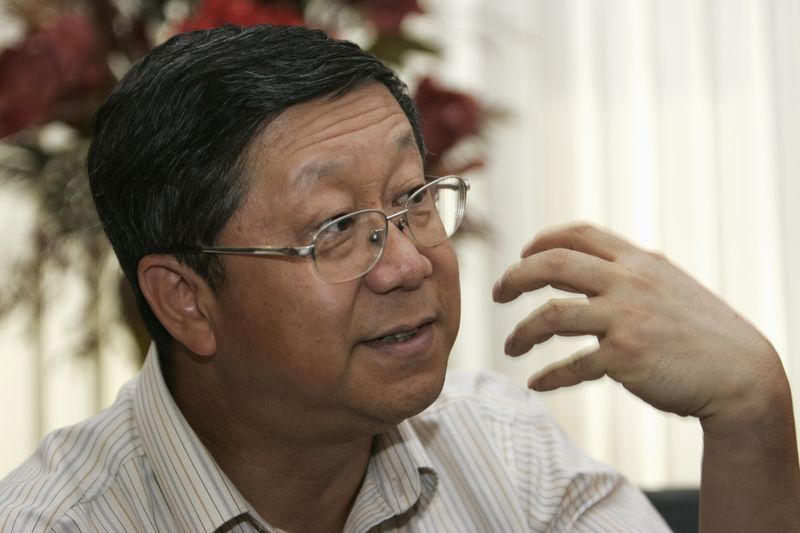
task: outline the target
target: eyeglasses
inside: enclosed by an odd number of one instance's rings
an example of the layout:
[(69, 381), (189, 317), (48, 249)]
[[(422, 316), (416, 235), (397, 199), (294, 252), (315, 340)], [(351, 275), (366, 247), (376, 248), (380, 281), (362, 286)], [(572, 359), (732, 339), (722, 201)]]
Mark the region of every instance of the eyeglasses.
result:
[(402, 231), (407, 227), (413, 243), (423, 247), (434, 247), (445, 241), (457, 231), (464, 217), (467, 191), (470, 185), (463, 178), (454, 175), (437, 178), (418, 188), (409, 196), (401, 210), (388, 216), (378, 209), (365, 209), (338, 217), (326, 223), (316, 231), (309, 245), (298, 247), (261, 246), (257, 247), (234, 247), (212, 246), (186, 247), (174, 250), (179, 253), (195, 253), (270, 256), (311, 256), (316, 274), (321, 280), (331, 283), (343, 283), (366, 275), (379, 261), (384, 250), (390, 221)]

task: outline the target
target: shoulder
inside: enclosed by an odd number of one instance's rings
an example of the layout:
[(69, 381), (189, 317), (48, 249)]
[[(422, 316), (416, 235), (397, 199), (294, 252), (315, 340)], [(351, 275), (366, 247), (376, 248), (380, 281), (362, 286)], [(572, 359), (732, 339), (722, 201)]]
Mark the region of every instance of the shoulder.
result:
[(547, 410), (538, 394), (506, 377), (490, 373), (452, 372), (436, 402), (414, 420), (416, 431), (433, 437), (428, 439), (430, 453), (438, 459), (441, 454), (458, 454), (462, 457), (480, 455), (496, 477), (501, 471), (531, 517), (549, 517), (541, 522), (530, 517), (531, 522), (541, 525), (564, 511), (563, 506), (569, 506), (568, 514), (574, 516), (615, 490), (625, 480), (613, 468), (591, 458), (573, 444)]
[[(616, 476), (616, 472), (609, 466), (594, 460), (574, 445), (548, 411), (541, 399), (541, 394), (530, 390), (505, 376), (487, 372), (472, 372), (456, 371), (449, 374), (441, 395), (431, 407), (420, 415), (420, 420), (477, 428), (478, 432), (469, 430), (473, 440), (483, 440), (488, 445), (502, 450), (503, 456), (513, 467), (536, 464), (551, 475), (565, 479), (581, 472), (601, 472)], [(541, 457), (547, 457), (547, 461), (542, 461)]]
[[(132, 386), (130, 382), (121, 392), (113, 405), (96, 416), (75, 425), (59, 429), (47, 435), (30, 458), (0, 481), (0, 531), (48, 531), (69, 518), (70, 513), (79, 507), (102, 497), (128, 462), (144, 454), (134, 420)], [(63, 529), (74, 529), (74, 524)]]
[(577, 464), (589, 459), (573, 446), (544, 406), (537, 393), (531, 391), (507, 377), (487, 372), (450, 371), (440, 396), (429, 408), (412, 421), (417, 426), (434, 425), (443, 436), (447, 435), (460, 446), (479, 447), (495, 450), (506, 466), (515, 469), (521, 464), (529, 464), (537, 457), (564, 457), (564, 460), (550, 461), (544, 467), (551, 468), (573, 462), (578, 469), (591, 464)]
[(457, 470), (471, 472), (470, 476), (483, 482), (487, 479), (500, 480), (515, 496), (531, 530), (573, 530), (579, 524), (589, 530), (598, 530), (599, 523), (620, 531), (638, 530), (665, 531), (663, 523), (638, 490), (633, 487), (612, 467), (593, 459), (573, 444), (547, 410), (538, 394), (506, 377), (490, 373), (456, 372), (450, 373), (439, 399), (428, 409), (413, 419), (414, 428), (425, 437), (426, 451), (446, 474), (448, 464), (457, 466)]

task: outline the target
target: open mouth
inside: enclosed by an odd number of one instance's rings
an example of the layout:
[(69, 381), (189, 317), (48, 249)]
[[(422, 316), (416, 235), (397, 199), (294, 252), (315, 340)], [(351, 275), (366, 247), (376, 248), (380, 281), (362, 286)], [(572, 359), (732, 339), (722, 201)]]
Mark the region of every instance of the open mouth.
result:
[(410, 349), (424, 340), (423, 344), (427, 343), (427, 339), (432, 331), (432, 325), (435, 320), (433, 317), (417, 322), (417, 325), (403, 325), (388, 331), (385, 333), (363, 342), (363, 344), (382, 350)]
[(415, 335), (419, 331), (420, 327), (407, 331), (385, 336), (377, 339), (379, 342), (388, 343), (398, 342), (409, 339)]

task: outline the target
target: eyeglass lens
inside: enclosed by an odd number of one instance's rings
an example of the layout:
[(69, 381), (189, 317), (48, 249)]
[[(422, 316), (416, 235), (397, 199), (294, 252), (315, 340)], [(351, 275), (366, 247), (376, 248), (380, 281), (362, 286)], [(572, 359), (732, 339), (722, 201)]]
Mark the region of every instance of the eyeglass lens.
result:
[[(368, 210), (335, 219), (322, 228), (315, 239), (314, 262), (319, 275), (325, 280), (335, 283), (351, 280), (364, 275), (376, 264), (381, 255), (387, 234), (388, 224), (385, 215), (378, 211)], [(456, 232), (463, 217), (466, 189), (463, 181), (457, 177), (448, 177), (437, 180), (415, 192), (408, 200), (406, 206), (408, 211), (404, 218), (414, 240), (419, 246), (435, 247)]]

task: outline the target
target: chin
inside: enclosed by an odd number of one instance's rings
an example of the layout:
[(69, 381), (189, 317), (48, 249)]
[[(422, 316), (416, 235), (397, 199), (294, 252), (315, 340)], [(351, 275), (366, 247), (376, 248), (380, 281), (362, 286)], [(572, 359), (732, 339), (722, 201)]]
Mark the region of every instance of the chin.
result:
[(418, 414), (423, 411), (435, 401), (441, 393), (444, 383), (446, 371), (446, 359), (445, 364), (433, 371), (429, 371), (404, 380), (378, 392), (379, 397), (364, 407), (360, 414), (367, 417), (384, 429), (395, 426), (405, 420)]
[(397, 423), (408, 418), (416, 415), (428, 408), (439, 396), (444, 385), (446, 370), (446, 365), (440, 372), (435, 375), (425, 377), (429, 378), (413, 390), (408, 392), (405, 398), (400, 399), (397, 403), (398, 408), (397, 410), (398, 418)]

